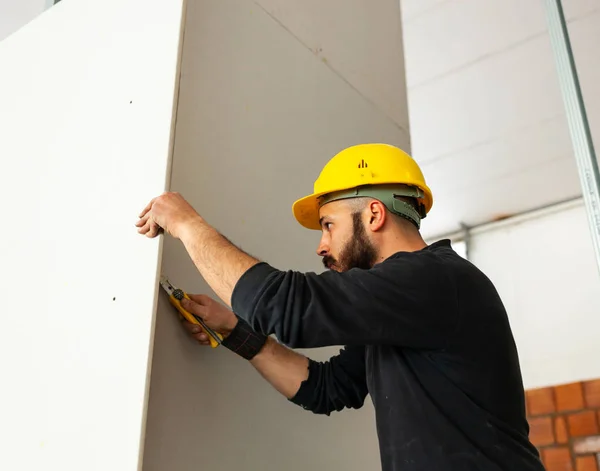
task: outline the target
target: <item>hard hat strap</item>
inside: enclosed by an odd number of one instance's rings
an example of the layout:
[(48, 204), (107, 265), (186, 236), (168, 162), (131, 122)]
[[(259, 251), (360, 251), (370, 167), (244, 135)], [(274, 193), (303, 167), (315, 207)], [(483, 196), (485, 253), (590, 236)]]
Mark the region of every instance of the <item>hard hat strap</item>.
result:
[[(340, 191), (329, 193), (318, 198), (319, 207), (336, 200), (364, 197), (370, 197), (380, 201), (386, 206), (389, 211), (412, 222), (420, 229), (420, 220), (426, 216), (424, 205), (419, 200), (424, 197), (424, 192), (419, 188), (407, 185), (399, 184), (390, 184), (388, 185), (368, 185)], [(418, 210), (415, 210), (412, 205), (397, 198), (404, 197), (414, 198), (418, 206)]]

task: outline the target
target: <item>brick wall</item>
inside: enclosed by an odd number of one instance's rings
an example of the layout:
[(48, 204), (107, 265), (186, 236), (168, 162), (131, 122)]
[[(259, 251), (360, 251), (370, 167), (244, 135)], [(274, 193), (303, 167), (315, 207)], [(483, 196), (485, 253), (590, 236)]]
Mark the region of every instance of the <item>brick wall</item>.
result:
[(580, 382), (545, 388), (535, 389), (526, 391), (528, 421), (530, 425), (530, 437), (535, 446), (539, 449), (547, 471), (600, 471), (600, 380)]

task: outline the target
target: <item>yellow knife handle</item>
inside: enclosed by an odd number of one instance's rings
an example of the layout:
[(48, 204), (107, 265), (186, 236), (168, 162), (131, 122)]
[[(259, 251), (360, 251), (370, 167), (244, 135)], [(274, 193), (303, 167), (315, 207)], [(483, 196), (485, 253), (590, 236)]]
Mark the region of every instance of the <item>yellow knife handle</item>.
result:
[[(180, 301), (172, 295), (168, 297), (170, 301), (183, 316), (187, 321), (193, 324), (199, 325), (202, 331), (208, 336), (211, 347), (214, 348), (218, 347), (222, 340), (222, 336), (208, 328), (196, 318), (193, 314), (189, 313), (186, 309), (182, 307)], [(188, 295), (184, 294), (185, 298), (190, 299)]]

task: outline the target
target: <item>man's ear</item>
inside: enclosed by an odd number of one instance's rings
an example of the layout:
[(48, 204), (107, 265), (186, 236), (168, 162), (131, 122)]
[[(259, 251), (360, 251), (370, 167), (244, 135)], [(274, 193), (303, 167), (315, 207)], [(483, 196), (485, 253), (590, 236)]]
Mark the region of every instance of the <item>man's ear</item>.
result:
[(368, 218), (369, 216), (368, 225), (369, 229), (373, 232), (379, 231), (384, 225), (387, 220), (387, 211), (385, 205), (378, 200), (374, 200), (368, 204)]

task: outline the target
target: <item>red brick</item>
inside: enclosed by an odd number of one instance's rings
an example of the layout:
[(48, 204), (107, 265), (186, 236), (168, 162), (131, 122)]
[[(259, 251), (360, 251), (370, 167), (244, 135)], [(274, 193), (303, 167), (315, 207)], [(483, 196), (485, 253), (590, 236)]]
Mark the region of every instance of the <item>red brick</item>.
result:
[(565, 447), (559, 447), (555, 448), (548, 448), (543, 450), (542, 454), (543, 458), (543, 462), (546, 468), (546, 471), (573, 471), (572, 460), (569, 448)]
[(598, 461), (596, 455), (587, 455), (589, 456), (577, 457), (576, 460), (576, 471), (598, 471)]
[(583, 454), (600, 453), (600, 435), (596, 435), (598, 436), (593, 436), (582, 438), (577, 439), (573, 441), (573, 449), (575, 453), (579, 454)]
[(552, 417), (537, 417), (537, 418), (529, 418), (530, 432), (529, 436), (531, 441), (536, 447), (553, 444), (554, 442), (554, 435), (552, 421)]
[(554, 392), (553, 388), (540, 388), (526, 391), (527, 407), (527, 411), (530, 416), (544, 415), (552, 413), (556, 411), (554, 396)]
[(585, 401), (588, 408), (600, 408), (600, 379), (597, 380), (584, 382), (583, 385)]
[(558, 411), (568, 411), (585, 409), (582, 384), (578, 382), (559, 386), (558, 385), (555, 389), (556, 406)]
[(563, 416), (559, 416), (555, 418), (554, 427), (556, 442), (560, 444), (567, 444), (569, 437), (565, 418)]
[(569, 432), (572, 437), (584, 436), (597, 434), (599, 432), (596, 414), (596, 412), (592, 410), (568, 415), (567, 419), (568, 423)]

